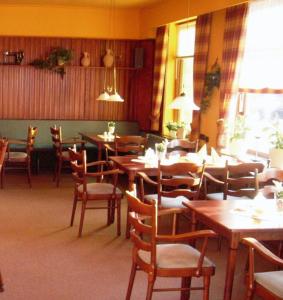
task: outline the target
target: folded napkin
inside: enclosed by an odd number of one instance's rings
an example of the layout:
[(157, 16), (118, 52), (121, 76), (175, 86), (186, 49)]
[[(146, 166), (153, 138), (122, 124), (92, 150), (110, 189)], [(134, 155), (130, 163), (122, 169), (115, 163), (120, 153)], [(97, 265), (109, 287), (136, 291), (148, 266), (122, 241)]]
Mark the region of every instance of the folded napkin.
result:
[(197, 153), (199, 158), (203, 160), (205, 160), (207, 157), (207, 147), (205, 143)]
[(219, 156), (216, 150), (212, 147), (211, 148), (211, 159), (213, 164), (221, 164), (225, 163), (225, 159), (223, 157)]

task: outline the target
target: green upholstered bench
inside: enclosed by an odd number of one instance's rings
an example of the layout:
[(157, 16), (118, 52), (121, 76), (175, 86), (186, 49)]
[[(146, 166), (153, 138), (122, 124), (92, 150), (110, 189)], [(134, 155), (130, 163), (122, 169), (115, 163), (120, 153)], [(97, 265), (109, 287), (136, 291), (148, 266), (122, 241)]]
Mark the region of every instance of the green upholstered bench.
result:
[[(37, 165), (39, 164), (42, 156), (50, 155), (52, 149), (53, 149), (50, 131), (50, 127), (54, 125), (61, 126), (62, 130), (63, 139), (66, 139), (70, 137), (80, 137), (79, 132), (85, 132), (97, 134), (103, 134), (104, 131), (107, 131), (107, 125), (108, 121), (96, 121), (74, 120), (0, 120), (0, 137), (4, 137), (16, 139), (21, 139), (26, 138), (28, 125), (38, 127), (38, 134), (35, 140), (35, 158)], [(121, 135), (135, 135), (140, 134), (139, 127), (137, 122), (120, 121), (116, 121), (116, 132)], [(90, 148), (92, 152), (95, 152), (95, 145), (87, 144), (87, 148)]]

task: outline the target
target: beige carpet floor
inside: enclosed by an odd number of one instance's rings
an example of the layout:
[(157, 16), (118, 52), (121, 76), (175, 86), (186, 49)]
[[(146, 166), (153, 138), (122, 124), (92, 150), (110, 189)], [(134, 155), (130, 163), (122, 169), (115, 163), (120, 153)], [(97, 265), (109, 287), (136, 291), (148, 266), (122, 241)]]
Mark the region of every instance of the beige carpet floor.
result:
[[(33, 188), (29, 190), (25, 175), (21, 174), (15, 175), (7, 174), (4, 189), (0, 191), (0, 267), (5, 285), (5, 292), (0, 294), (0, 300), (86, 300), (90, 299), (113, 300), (120, 300), (125, 298), (131, 264), (131, 242), (124, 237), (126, 204), (123, 199), (123, 220), (122, 225), (123, 233), (121, 237), (116, 238), (116, 226), (105, 227), (106, 221), (105, 210), (87, 211), (82, 238), (77, 238), (78, 226), (78, 214), (74, 227), (69, 227), (70, 216), (72, 204), (72, 182), (69, 174), (64, 174), (60, 188), (56, 188), (49, 174), (33, 176)], [(221, 252), (217, 251), (216, 240), (209, 243), (208, 255), (215, 263), (217, 267), (217, 274), (212, 278), (210, 299), (215, 300), (222, 299), (225, 276), (227, 249), (225, 241)], [(244, 289), (243, 271), (246, 258), (246, 249), (241, 248), (236, 271), (233, 300), (243, 299)], [(147, 280), (144, 273), (139, 272), (136, 278), (132, 298), (136, 300), (145, 299), (146, 285)], [(180, 279), (157, 279), (157, 286), (180, 286)], [(179, 293), (155, 293), (153, 299), (179, 299)], [(190, 299), (202, 299), (200, 292), (193, 292)], [(197, 285), (197, 280), (193, 280), (193, 285)]]

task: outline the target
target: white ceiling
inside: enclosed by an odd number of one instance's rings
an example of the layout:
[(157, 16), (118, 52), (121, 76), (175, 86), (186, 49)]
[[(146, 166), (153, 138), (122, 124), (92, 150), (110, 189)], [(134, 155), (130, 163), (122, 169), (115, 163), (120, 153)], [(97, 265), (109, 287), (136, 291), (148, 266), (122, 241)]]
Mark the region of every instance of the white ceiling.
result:
[(72, 5), (79, 6), (84, 6), (105, 7), (111, 7), (116, 6), (114, 7), (140, 8), (147, 7), (159, 2), (165, 1), (167, 0), (0, 0), (0, 4), (18, 4), (23, 5), (27, 4), (36, 5), (61, 5), (74, 6)]

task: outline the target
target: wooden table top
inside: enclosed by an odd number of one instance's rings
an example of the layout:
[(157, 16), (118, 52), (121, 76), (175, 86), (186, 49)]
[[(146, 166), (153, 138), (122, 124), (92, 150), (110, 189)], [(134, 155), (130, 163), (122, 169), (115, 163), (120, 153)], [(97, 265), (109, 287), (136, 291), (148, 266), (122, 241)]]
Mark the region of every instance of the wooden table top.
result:
[(215, 225), (219, 225), (227, 230), (235, 232), (247, 232), (266, 230), (270, 231), (279, 229), (283, 231), (283, 211), (277, 210), (276, 200), (272, 199), (254, 200), (241, 200), (222, 200), (224, 201), (212, 200), (184, 201), (184, 205), (197, 213), (198, 217), (202, 217), (208, 219)]

